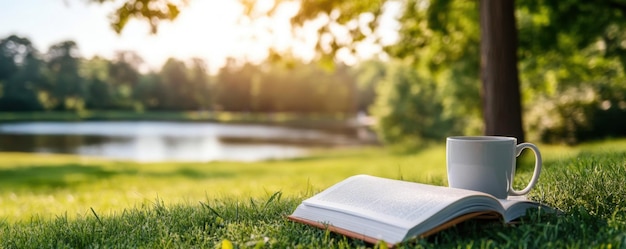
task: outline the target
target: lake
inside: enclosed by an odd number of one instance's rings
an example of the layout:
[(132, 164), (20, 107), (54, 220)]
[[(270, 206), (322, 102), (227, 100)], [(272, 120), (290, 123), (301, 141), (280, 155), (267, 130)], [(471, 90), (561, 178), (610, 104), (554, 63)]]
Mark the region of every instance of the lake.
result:
[(85, 121), (83, 122), (29, 122), (0, 124), (0, 151), (13, 152), (58, 153), (104, 157), (114, 159), (131, 160), (141, 162), (175, 161), (184, 162), (233, 161), (253, 161), (290, 158), (302, 156), (315, 147), (341, 146), (359, 144), (358, 131), (344, 128), (339, 132), (332, 130), (308, 128), (297, 128), (271, 125), (186, 122), (166, 122), (144, 121), (139, 122), (105, 121)]

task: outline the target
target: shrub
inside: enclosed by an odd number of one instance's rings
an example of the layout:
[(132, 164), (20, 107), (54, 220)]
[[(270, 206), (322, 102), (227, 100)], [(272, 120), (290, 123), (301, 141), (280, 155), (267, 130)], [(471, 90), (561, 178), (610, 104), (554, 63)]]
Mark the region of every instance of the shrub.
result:
[(623, 97), (626, 92), (626, 88), (622, 86), (612, 86), (604, 85), (596, 88), (589, 86), (567, 89), (560, 94), (550, 97), (542, 96), (537, 99), (527, 111), (525, 126), (532, 140), (539, 140), (549, 143), (562, 143), (573, 144), (593, 139), (620, 136), (626, 135), (626, 102)]
[(409, 63), (395, 62), (390, 64), (388, 73), (377, 89), (378, 96), (371, 112), (378, 118), (377, 131), (382, 140), (387, 144), (404, 149), (412, 149), (422, 147), (433, 141), (439, 141), (451, 132), (454, 123), (452, 118), (448, 118), (443, 115), (444, 109), (441, 98), (437, 91), (437, 86), (433, 79), (423, 75)]

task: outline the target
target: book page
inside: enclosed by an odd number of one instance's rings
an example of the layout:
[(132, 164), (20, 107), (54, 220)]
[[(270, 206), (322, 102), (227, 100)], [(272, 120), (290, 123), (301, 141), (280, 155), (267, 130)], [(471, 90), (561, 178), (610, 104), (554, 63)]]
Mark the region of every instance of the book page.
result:
[(375, 220), (384, 220), (403, 227), (410, 227), (421, 222), (439, 212), (454, 202), (466, 197), (476, 195), (486, 195), (478, 192), (416, 183), (375, 177), (371, 176), (360, 175), (349, 178), (338, 184), (303, 202), (305, 204), (357, 214)]
[(499, 200), (501, 204), (506, 210), (503, 217), (505, 222), (509, 222), (518, 218), (526, 214), (527, 209), (533, 208), (537, 208), (541, 206), (545, 208), (550, 209), (550, 208), (544, 206), (538, 203), (534, 202), (530, 200), (525, 196), (510, 196), (505, 200)]

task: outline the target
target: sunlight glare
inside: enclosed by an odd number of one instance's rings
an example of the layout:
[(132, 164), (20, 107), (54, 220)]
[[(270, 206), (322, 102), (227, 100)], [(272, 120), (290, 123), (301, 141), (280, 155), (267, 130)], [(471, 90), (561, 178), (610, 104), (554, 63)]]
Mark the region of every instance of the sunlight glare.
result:
[[(209, 67), (213, 71), (222, 66), (228, 57), (240, 58), (254, 62), (262, 61), (268, 54), (268, 50), (272, 48), (279, 51), (294, 50), (294, 40), (291, 34), (291, 26), (289, 20), (296, 13), (298, 5), (294, 4), (284, 4), (277, 8), (275, 16), (258, 18), (252, 22), (243, 16), (243, 8), (238, 1), (191, 1), (181, 12), (177, 19), (172, 22), (161, 22), (157, 35), (150, 35), (148, 24), (140, 20), (131, 20), (121, 35), (122, 40), (134, 41), (134, 45), (149, 65), (162, 65), (168, 57), (172, 57), (182, 60), (198, 57), (205, 59)], [(300, 45), (297, 51), (304, 51)], [(307, 56), (306, 51), (302, 56)]]

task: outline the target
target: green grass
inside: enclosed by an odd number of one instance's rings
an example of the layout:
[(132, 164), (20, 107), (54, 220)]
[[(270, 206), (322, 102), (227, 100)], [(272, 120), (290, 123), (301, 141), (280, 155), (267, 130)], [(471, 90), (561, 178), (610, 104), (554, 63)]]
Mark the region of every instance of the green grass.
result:
[(303, 197), (312, 191), (323, 189), (351, 175), (364, 173), (396, 178), (402, 176), (413, 180), (442, 182), (445, 175), (445, 155), (439, 153), (441, 149), (434, 149), (434, 153), (426, 153), (415, 155), (396, 156), (375, 148), (365, 149), (321, 152), (316, 156), (299, 159), (253, 163), (220, 162), (208, 163), (137, 163), (68, 156), (36, 155), (24, 153), (0, 153), (0, 170), (0, 216), (8, 221), (29, 220), (35, 215), (45, 218), (67, 213), (68, 218), (91, 215), (90, 208), (104, 214), (129, 208), (136, 204), (148, 204), (158, 198), (167, 204), (186, 202), (196, 203), (201, 200), (226, 197), (257, 198), (280, 191), (288, 196)]
[[(336, 248), (377, 247), (362, 242), (286, 220), (286, 216), (305, 198), (349, 176), (361, 173), (440, 185), (445, 185), (445, 146), (439, 145), (418, 153), (398, 155), (375, 148), (320, 151), (309, 158), (252, 163), (215, 162), (211, 163), (157, 163), (143, 164), (66, 156), (47, 156), (0, 152), (0, 248), (84, 247), (145, 248), (214, 248), (231, 244), (239, 248), (255, 247), (270, 248), (300, 247), (305, 248)], [(410, 248), (590, 248), (626, 248), (626, 140), (615, 140), (571, 147), (539, 145), (544, 157), (544, 168), (538, 184), (531, 192), (531, 198), (565, 211), (561, 216), (532, 212), (516, 225), (503, 225), (498, 222), (469, 221), (425, 239), (415, 240), (399, 246)], [(532, 173), (529, 156), (524, 155), (516, 179), (516, 185), (523, 185)]]

